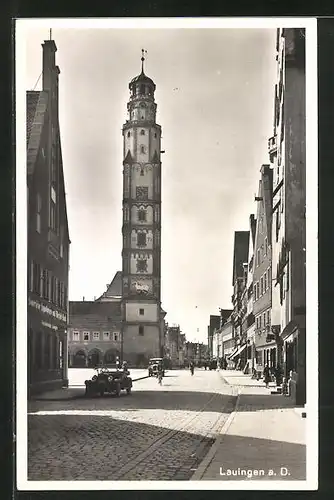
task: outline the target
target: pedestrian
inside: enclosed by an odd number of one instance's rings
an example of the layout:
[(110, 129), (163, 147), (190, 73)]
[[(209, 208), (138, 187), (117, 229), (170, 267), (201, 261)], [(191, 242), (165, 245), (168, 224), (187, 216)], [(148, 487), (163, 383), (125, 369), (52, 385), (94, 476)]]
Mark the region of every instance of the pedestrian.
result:
[(278, 364), (275, 370), (275, 374), (276, 386), (281, 386), (282, 382), (282, 377), (283, 375), (282, 370), (279, 364)]
[(268, 365), (269, 364), (266, 364), (263, 371), (263, 375), (264, 383), (266, 384), (266, 388), (270, 387), (269, 386), (269, 382), (271, 381), (270, 369)]

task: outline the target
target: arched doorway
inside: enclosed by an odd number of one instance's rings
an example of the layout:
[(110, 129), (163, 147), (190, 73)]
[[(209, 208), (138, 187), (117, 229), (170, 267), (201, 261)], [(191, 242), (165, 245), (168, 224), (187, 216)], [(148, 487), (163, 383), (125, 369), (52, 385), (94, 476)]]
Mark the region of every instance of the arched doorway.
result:
[(119, 351), (115, 349), (109, 349), (104, 355), (104, 363), (107, 365), (115, 365), (116, 363), (116, 359), (117, 355), (119, 358), (120, 354)]
[(98, 349), (94, 349), (88, 353), (88, 366), (92, 368), (93, 367), (100, 365), (102, 361), (102, 353)]
[(73, 367), (85, 367), (86, 365), (86, 353), (82, 350), (78, 350), (73, 357)]

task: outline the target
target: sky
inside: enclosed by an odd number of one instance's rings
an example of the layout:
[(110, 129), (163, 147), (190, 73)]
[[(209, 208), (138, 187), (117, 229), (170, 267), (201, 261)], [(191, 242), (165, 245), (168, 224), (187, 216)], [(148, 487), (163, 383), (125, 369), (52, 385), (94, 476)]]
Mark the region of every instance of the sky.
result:
[(116, 272), (121, 269), (122, 181), (122, 126), (128, 117), (126, 107), (129, 97), (128, 83), (141, 71), (141, 48), (147, 49), (145, 72), (156, 84), (157, 121), (162, 127), (162, 219), (162, 306), (169, 324), (179, 324), (189, 341), (206, 342), (210, 314), (219, 314), (219, 308), (231, 309), (233, 247), (234, 231), (249, 230), (249, 215), (256, 212), (254, 197), (257, 192), (261, 165), (269, 162), (267, 144), (273, 130), (274, 85), (276, 76), (275, 29), (238, 28), (180, 29), (82, 29), (54, 27), (51, 20), (43, 26), (29, 27), (29, 21), (25, 25), (26, 55), (25, 90), (41, 90), (42, 42), (49, 37), (49, 27), (57, 46), (56, 63), (59, 67), (59, 115), (69, 228), (71, 242), (70, 259), (69, 300), (92, 300), (103, 293)]

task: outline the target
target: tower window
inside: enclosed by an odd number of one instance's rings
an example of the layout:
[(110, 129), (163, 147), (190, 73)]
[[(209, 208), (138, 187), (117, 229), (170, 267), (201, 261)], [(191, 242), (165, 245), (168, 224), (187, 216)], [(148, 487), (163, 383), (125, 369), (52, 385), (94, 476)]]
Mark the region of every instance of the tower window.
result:
[(139, 327), (139, 335), (143, 336), (144, 334), (144, 328), (141, 324)]
[(139, 211), (138, 209), (138, 220), (142, 222), (145, 222), (146, 220), (146, 211), (144, 209), (140, 209)]
[(128, 139), (129, 138), (131, 134), (130, 135), (130, 130), (127, 134)]
[(157, 133), (155, 132), (154, 134), (154, 138), (157, 138)]
[(137, 272), (147, 272), (147, 260), (145, 259), (138, 259), (137, 262)]
[(142, 308), (139, 309), (139, 314), (142, 315), (144, 315), (144, 309)]
[(140, 246), (146, 246), (146, 233), (140, 232), (138, 233), (137, 234), (137, 245)]
[(141, 145), (140, 149), (141, 153), (145, 153), (146, 152), (145, 147), (144, 145)]
[(143, 129), (142, 128), (140, 134), (143, 135), (145, 135), (145, 130)]
[(144, 170), (142, 167), (140, 171), (140, 176), (144, 176)]

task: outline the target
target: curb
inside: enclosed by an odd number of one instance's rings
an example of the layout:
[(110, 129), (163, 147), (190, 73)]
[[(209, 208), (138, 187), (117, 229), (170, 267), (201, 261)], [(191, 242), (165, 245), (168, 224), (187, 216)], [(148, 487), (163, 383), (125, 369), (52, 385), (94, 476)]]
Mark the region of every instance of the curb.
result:
[(190, 479), (192, 481), (197, 481), (202, 479), (205, 473), (217, 452), (217, 451), (221, 444), (223, 440), (224, 436), (227, 432), (233, 421), (237, 413), (240, 401), (241, 390), (239, 387), (236, 402), (234, 410), (230, 415), (222, 427), (217, 438), (207, 454), (200, 464), (199, 466)]

